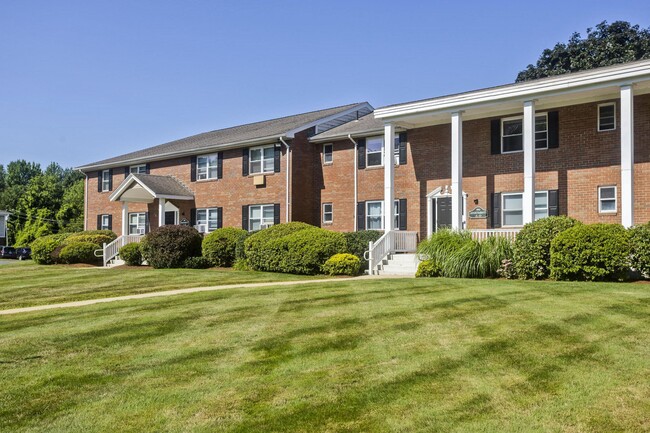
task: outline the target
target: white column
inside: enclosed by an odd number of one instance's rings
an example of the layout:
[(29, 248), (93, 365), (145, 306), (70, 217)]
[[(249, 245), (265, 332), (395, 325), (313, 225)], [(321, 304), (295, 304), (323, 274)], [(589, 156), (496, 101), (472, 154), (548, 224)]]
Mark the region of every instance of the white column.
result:
[(163, 197), (158, 200), (159, 207), (158, 205), (159, 220), (158, 227), (162, 227), (165, 223), (165, 205), (166, 201)]
[(523, 204), (523, 223), (526, 224), (534, 221), (535, 209), (535, 101), (524, 101), (523, 134), (524, 166), (524, 181)]
[(394, 229), (394, 168), (395, 164), (394, 153), (394, 125), (389, 123), (384, 126), (384, 151), (383, 155), (384, 161), (384, 224), (385, 232), (388, 232)]
[(633, 103), (634, 99), (632, 85), (621, 86), (620, 92), (621, 154), (621, 222), (624, 227), (630, 227), (634, 225), (634, 112)]
[(122, 236), (126, 236), (129, 234), (128, 231), (129, 224), (128, 223), (128, 202), (124, 201), (122, 203)]
[(462, 180), (463, 176), (462, 163), (463, 153), (462, 144), (462, 112), (453, 112), (451, 118), (451, 161), (452, 165), (451, 169), (452, 181), (451, 189), (452, 197), (452, 230), (460, 230), (463, 228), (462, 219), (463, 187)]

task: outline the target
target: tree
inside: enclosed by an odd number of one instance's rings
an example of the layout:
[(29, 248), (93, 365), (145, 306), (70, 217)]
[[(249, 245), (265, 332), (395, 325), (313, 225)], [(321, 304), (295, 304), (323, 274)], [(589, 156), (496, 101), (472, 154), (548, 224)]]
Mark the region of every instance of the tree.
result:
[(7, 172), (5, 177), (6, 187), (17, 185), (27, 186), (30, 180), (34, 177), (42, 174), (40, 164), (36, 163), (29, 163), (24, 160), (11, 161), (7, 166)]
[(650, 29), (640, 29), (638, 25), (632, 26), (629, 22), (617, 21), (609, 24), (605, 20), (594, 28), (587, 28), (587, 37), (583, 39), (579, 33), (574, 33), (566, 44), (558, 42), (553, 49), (545, 49), (535, 65), (530, 65), (518, 74), (516, 82), (520, 82), (557, 75), (650, 58)]
[(60, 208), (56, 214), (56, 218), (61, 232), (74, 232), (83, 230), (84, 222), (84, 180), (82, 179), (76, 182), (70, 187), (65, 190)]

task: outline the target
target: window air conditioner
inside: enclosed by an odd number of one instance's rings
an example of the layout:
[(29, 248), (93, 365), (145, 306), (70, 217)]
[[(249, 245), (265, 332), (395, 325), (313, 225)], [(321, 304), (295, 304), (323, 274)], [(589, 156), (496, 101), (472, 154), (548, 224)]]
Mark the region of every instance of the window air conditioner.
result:
[(138, 228), (137, 230), (137, 234), (140, 235), (144, 235), (145, 233), (145, 228)]
[(202, 224), (200, 225), (196, 225), (195, 228), (198, 232), (204, 234), (202, 233), (207, 233), (207, 226), (206, 224)]

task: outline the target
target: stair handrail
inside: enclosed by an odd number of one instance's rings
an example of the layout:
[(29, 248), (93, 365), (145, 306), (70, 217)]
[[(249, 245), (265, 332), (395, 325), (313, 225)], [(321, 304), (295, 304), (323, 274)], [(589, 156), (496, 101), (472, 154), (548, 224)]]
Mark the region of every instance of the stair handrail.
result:
[(396, 230), (392, 230), (385, 233), (375, 242), (370, 241), (368, 251), (364, 252), (364, 257), (368, 262), (368, 271), (369, 275), (373, 275), (377, 269), (382, 260), (392, 253), (399, 252), (405, 253), (416, 252), (417, 248), (418, 232), (413, 232)]
[[(102, 248), (103, 266), (106, 267), (109, 261), (116, 257), (119, 253), (120, 249), (124, 246), (131, 243), (140, 243), (143, 237), (142, 235), (127, 235), (125, 236), (120, 236), (113, 241), (109, 243), (104, 243)], [(96, 250), (95, 254), (97, 257), (97, 252), (101, 250)]]

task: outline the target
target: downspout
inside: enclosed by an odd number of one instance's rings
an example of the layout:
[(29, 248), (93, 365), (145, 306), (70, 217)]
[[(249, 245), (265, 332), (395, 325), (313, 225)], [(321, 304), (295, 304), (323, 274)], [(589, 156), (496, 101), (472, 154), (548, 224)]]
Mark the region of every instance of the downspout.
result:
[(282, 138), (284, 137), (279, 137), (279, 139), (284, 146), (286, 147), (287, 153), (286, 152), (287, 158), (286, 181), (286, 222), (291, 222), (290, 215), (290, 183), (291, 175), (290, 177), (291, 170), (290, 145)]
[(357, 224), (358, 224), (357, 206), (358, 200), (358, 143), (352, 138), (351, 134), (348, 134), (348, 138), (354, 145), (354, 204), (353, 202), (354, 210), (354, 220), (353, 224), (354, 228), (354, 232), (358, 230)]

